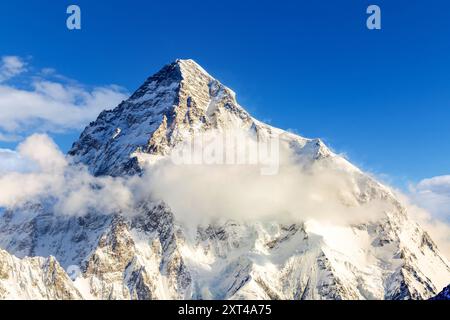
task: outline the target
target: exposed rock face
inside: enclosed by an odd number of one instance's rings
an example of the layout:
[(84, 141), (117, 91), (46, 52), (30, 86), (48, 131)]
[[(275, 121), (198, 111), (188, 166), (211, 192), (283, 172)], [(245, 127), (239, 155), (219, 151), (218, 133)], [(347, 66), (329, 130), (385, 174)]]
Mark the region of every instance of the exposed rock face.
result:
[[(0, 297), (64, 299), (279, 299), (427, 299), (437, 294), (439, 289), (448, 284), (450, 277), (449, 263), (426, 233), (408, 217), (407, 211), (391, 191), (331, 151), (318, 139), (306, 139), (256, 121), (237, 103), (235, 94), (208, 74), (192, 60), (177, 60), (149, 78), (129, 99), (110, 111), (104, 111), (84, 131), (69, 153), (74, 162), (86, 164), (93, 174), (117, 176), (141, 174), (144, 164), (166, 156), (170, 150), (197, 132), (222, 131), (238, 128), (266, 137), (277, 134), (297, 154), (304, 164), (318, 162), (346, 174), (352, 183), (343, 201), (358, 207), (375, 200), (391, 205), (378, 221), (348, 226), (324, 225), (311, 221), (295, 224), (285, 224), (279, 221), (244, 223), (225, 219), (206, 226), (199, 226), (194, 235), (187, 232), (175, 218), (174, 212), (163, 202), (148, 202), (136, 207), (133, 215), (104, 215), (100, 212), (81, 217), (57, 216), (43, 204), (28, 205), (0, 215), (0, 246), (23, 260), (15, 258), (3, 251), (0, 257)], [(28, 278), (24, 290), (2, 291), (2, 277), (8, 275), (8, 286), (20, 286), (22, 276), (6, 271), (14, 265), (32, 267), (39, 281), (36, 289), (30, 287), (34, 280)], [(64, 271), (75, 265), (82, 271), (74, 282), (70, 281)], [(50, 287), (45, 292), (38, 288), (45, 288), (44, 282)], [(55, 256), (45, 260), (36, 256)]]

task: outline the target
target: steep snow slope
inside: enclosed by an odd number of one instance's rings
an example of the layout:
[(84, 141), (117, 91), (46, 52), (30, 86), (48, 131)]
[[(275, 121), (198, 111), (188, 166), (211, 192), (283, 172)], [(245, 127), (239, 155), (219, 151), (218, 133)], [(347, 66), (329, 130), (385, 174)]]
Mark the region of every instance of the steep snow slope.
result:
[(436, 295), (450, 280), (449, 263), (426, 233), (408, 217), (407, 211), (391, 191), (330, 150), (318, 139), (307, 139), (264, 124), (251, 117), (237, 102), (234, 93), (211, 76), (192, 60), (177, 60), (151, 77), (128, 99), (112, 110), (103, 112), (84, 131), (69, 153), (75, 163), (85, 164), (93, 174), (119, 176), (139, 174), (150, 164), (169, 155), (171, 150), (199, 132), (222, 132), (235, 129), (243, 130), (267, 139), (275, 135), (298, 156), (299, 165), (306, 166), (317, 163), (346, 177), (349, 182), (339, 196), (349, 209), (356, 208), (364, 215), (365, 204), (381, 203), (374, 221), (343, 225), (311, 219), (296, 223), (272, 220), (244, 222), (223, 218), (207, 225), (199, 225), (193, 236), (176, 218), (183, 212), (175, 212), (164, 202), (148, 201), (135, 208), (133, 214), (104, 215), (100, 212), (81, 217), (56, 216), (45, 204), (28, 205), (5, 212), (0, 219), (0, 246), (18, 257), (33, 256), (54, 256), (66, 270), (72, 265), (80, 266), (82, 272), (75, 282), (84, 298), (105, 299), (207, 299), (211, 298), (228, 299), (424, 299)]

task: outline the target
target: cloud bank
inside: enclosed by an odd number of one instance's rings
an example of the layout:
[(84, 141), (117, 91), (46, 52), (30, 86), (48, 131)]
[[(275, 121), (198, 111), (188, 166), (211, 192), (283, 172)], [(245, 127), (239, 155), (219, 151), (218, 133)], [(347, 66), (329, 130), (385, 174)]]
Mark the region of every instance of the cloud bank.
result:
[[(44, 203), (57, 215), (82, 216), (88, 213), (138, 215), (137, 208), (142, 201), (164, 201), (172, 210), (178, 222), (185, 226), (188, 234), (194, 234), (197, 226), (230, 219), (243, 222), (276, 220), (283, 223), (293, 223), (314, 220), (327, 224), (344, 225), (374, 221), (384, 216), (384, 212), (393, 209), (389, 203), (377, 201), (372, 201), (364, 205), (358, 204), (354, 196), (356, 179), (350, 174), (328, 166), (324, 163), (316, 162), (312, 165), (304, 166), (290, 152), (282, 152), (279, 172), (275, 175), (261, 175), (259, 166), (245, 165), (204, 165), (174, 164), (169, 158), (156, 163), (141, 176), (123, 177), (93, 177), (86, 167), (72, 164), (47, 135), (35, 134), (26, 139), (15, 151), (0, 149), (0, 208), (16, 208), (28, 203)], [(407, 205), (410, 215), (427, 230), (445, 255), (450, 256), (450, 226), (404, 198), (402, 202)], [(424, 183), (419, 186), (441, 191), (446, 188), (435, 188), (436, 183)]]
[(15, 152), (8, 152), (6, 156), (21, 160), (27, 170), (10, 167), (10, 171), (3, 169), (4, 174), (0, 174), (0, 207), (16, 207), (30, 201), (51, 203), (56, 213), (67, 215), (84, 215), (92, 210), (106, 214), (118, 213), (134, 214), (136, 207), (141, 201), (151, 199), (157, 201), (162, 200), (169, 205), (181, 223), (192, 225), (207, 223), (215, 219), (232, 219), (242, 221), (273, 219), (289, 222), (298, 222), (311, 219), (343, 224), (362, 222), (379, 218), (387, 206), (374, 201), (364, 206), (358, 205), (352, 193), (354, 182), (353, 177), (347, 173), (318, 164), (303, 168), (289, 152), (282, 153), (282, 160), (279, 173), (275, 175), (262, 176), (258, 165), (176, 165), (168, 159), (155, 164), (140, 177), (93, 177), (84, 166), (70, 165), (70, 159), (65, 157), (54, 142), (46, 135), (35, 134), (20, 144)]
[[(92, 210), (106, 214), (116, 213), (131, 207), (132, 203), (132, 180), (108, 177), (93, 177), (84, 167), (71, 165), (68, 160), (53, 141), (46, 135), (36, 134), (31, 136), (18, 146), (17, 150), (2, 153), (19, 160), (23, 166), (9, 166), (9, 171), (0, 169), (0, 207), (13, 208), (31, 202), (40, 202), (52, 205), (56, 214), (83, 216)], [(8, 163), (3, 156), (0, 164)]]
[(0, 73), (0, 141), (11, 141), (20, 139), (21, 135), (36, 132), (60, 132), (81, 129), (99, 114), (102, 110), (112, 108), (128, 96), (124, 89), (115, 85), (100, 86), (89, 88), (57, 74), (52, 70), (47, 68), (38, 73), (29, 75), (23, 79), (27, 84), (20, 88), (7, 84), (11, 79), (27, 71), (27, 64), (19, 57), (11, 56), (1, 58)]

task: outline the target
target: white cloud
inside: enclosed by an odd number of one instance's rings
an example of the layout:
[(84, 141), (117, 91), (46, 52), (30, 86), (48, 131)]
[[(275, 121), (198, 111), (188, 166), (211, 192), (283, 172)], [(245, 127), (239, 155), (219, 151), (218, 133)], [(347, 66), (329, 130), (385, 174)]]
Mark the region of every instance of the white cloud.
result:
[(310, 219), (345, 225), (376, 220), (383, 216), (385, 210), (389, 210), (389, 204), (377, 200), (363, 205), (358, 204), (352, 192), (355, 181), (351, 173), (327, 166), (326, 163), (317, 162), (307, 168), (301, 167), (294, 159), (284, 158), (276, 175), (262, 175), (258, 166), (248, 165), (176, 165), (169, 163), (160, 163), (149, 171), (146, 185), (155, 197), (162, 199), (171, 207), (179, 220), (186, 225), (206, 222), (210, 219), (228, 219), (250, 221), (259, 221), (276, 219), (287, 223), (306, 221)]
[(19, 206), (27, 202), (53, 202), (56, 213), (68, 215), (84, 215), (94, 209), (101, 213), (110, 214), (130, 207), (132, 196), (132, 178), (126, 179), (107, 177), (94, 177), (87, 172), (86, 168), (79, 166), (72, 166), (57, 146), (47, 135), (36, 134), (31, 136), (18, 146), (16, 151), (6, 150), (1, 150), (0, 155), (0, 207), (10, 207)]
[(8, 80), (22, 73), (26, 70), (26, 64), (20, 57), (14, 56), (4, 56), (1, 58), (0, 73), (0, 83)]
[(40, 201), (50, 198), (54, 199), (56, 212), (71, 215), (83, 215), (93, 208), (106, 214), (121, 211), (125, 213), (133, 214), (135, 205), (150, 197), (167, 202), (181, 222), (191, 225), (213, 219), (221, 218), (251, 220), (274, 219), (301, 221), (311, 218), (339, 223), (351, 223), (376, 219), (385, 209), (381, 203), (374, 202), (364, 206), (358, 206), (350, 191), (354, 182), (352, 176), (341, 171), (318, 164), (305, 170), (292, 158), (292, 154), (283, 148), (282, 161), (279, 175), (262, 176), (258, 165), (176, 165), (169, 159), (157, 163), (142, 176), (130, 177), (92, 177), (84, 167), (71, 165), (49, 136), (35, 134), (19, 145), (15, 152), (9, 152), (16, 159), (22, 158), (28, 169), (25, 173), (16, 164), (16, 170), (0, 175), (0, 207), (13, 207), (27, 201)]
[(36, 134), (31, 136), (18, 146), (17, 153), (24, 159), (26, 159), (35, 164), (40, 171), (45, 173), (50, 172), (62, 173), (64, 169), (68, 164), (64, 154), (60, 151), (58, 147), (47, 135), (40, 134)]
[(25, 64), (17, 57), (3, 57), (3, 64), (0, 70), (0, 141), (9, 141), (21, 135), (36, 132), (63, 132), (69, 130), (80, 130), (103, 110), (115, 107), (118, 103), (127, 98), (127, 94), (124, 89), (116, 85), (100, 86), (89, 88), (61, 76), (55, 77), (55, 72), (46, 71), (40, 73), (36, 76), (27, 77), (27, 89), (17, 87), (3, 83), (24, 70)]
[(440, 250), (448, 257), (450, 257), (450, 175), (445, 176), (441, 176), (425, 179), (414, 185), (410, 185), (408, 197), (410, 202), (409, 209), (410, 213), (430, 234), (433, 239), (437, 244)]
[(410, 197), (414, 203), (428, 210), (435, 218), (450, 221), (450, 174), (445, 176), (439, 176), (422, 180), (418, 184), (410, 186)]

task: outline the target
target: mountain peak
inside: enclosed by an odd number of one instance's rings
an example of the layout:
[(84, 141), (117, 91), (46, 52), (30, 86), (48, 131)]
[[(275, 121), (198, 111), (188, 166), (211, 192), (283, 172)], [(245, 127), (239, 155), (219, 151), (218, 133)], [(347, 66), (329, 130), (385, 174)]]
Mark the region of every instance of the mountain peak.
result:
[(78, 162), (88, 165), (93, 173), (97, 175), (119, 175), (125, 172), (134, 173), (140, 170), (134, 155), (143, 153), (152, 154), (164, 154), (172, 147), (195, 131), (204, 131), (209, 129), (250, 128), (253, 124), (253, 118), (237, 103), (234, 92), (230, 89), (223, 85), (192, 59), (179, 59), (167, 65), (150, 77), (125, 101), (112, 110), (102, 112), (99, 117), (84, 130), (79, 139), (68, 153)]
[(182, 74), (187, 73), (185, 72), (196, 73), (201, 73), (211, 78), (213, 78), (204, 68), (195, 61), (192, 59), (176, 59), (174, 63), (179, 66)]
[(283, 134), (286, 140), (296, 148), (296, 153), (302, 153), (313, 159), (328, 157), (333, 154), (319, 141), (300, 137), (272, 127), (255, 119), (238, 103), (234, 92), (213, 77), (194, 61), (178, 59), (164, 67), (146, 80), (142, 86), (128, 99), (112, 110), (102, 112), (83, 132), (69, 152), (75, 162), (85, 164), (94, 175), (108, 175), (115, 176), (139, 173), (144, 164), (169, 154), (177, 144), (191, 140), (192, 136), (215, 130), (221, 132), (246, 132), (267, 138)]
[[(213, 86), (220, 87), (224, 87), (202, 67), (198, 63), (191, 59), (176, 59), (175, 61), (166, 65), (153, 75), (149, 77), (137, 91), (131, 96), (129, 100), (141, 103), (145, 101), (145, 98), (153, 98), (155, 92), (166, 92), (176, 90), (181, 90), (193, 92), (196, 91), (203, 91), (207, 87)], [(228, 88), (225, 89), (234, 97), (234, 92)], [(146, 96), (147, 93), (151, 94)]]

